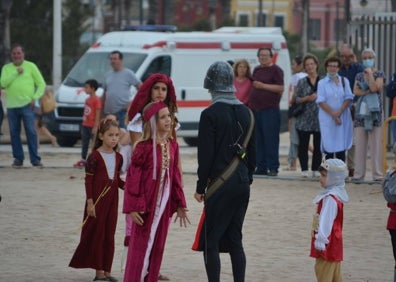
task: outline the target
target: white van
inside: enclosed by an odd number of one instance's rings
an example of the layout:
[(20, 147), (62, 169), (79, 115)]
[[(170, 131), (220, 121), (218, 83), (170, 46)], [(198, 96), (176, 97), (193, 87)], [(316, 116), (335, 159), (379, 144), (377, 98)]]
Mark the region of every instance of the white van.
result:
[[(56, 123), (54, 127), (54, 132), (61, 146), (73, 146), (80, 137), (80, 130), (82, 119), (84, 101), (87, 97), (83, 88), (85, 80), (94, 78), (102, 85), (105, 73), (110, 70), (109, 55), (111, 51), (118, 50), (124, 54), (124, 66), (134, 71), (137, 76), (143, 81), (152, 73), (161, 72), (171, 77), (175, 86), (179, 110), (177, 115), (181, 125), (178, 136), (183, 137), (188, 145), (195, 145), (198, 134), (198, 125), (201, 111), (210, 104), (211, 98), (207, 90), (203, 88), (204, 77), (209, 66), (217, 60), (234, 61), (243, 58), (248, 60), (252, 69), (258, 65), (257, 54), (257, 49), (261, 47), (270, 47), (275, 51), (274, 61), (283, 69), (285, 77), (285, 91), (287, 91), (291, 73), (290, 58), (285, 39), (280, 28), (223, 27), (212, 32), (181, 32), (123, 31), (110, 32), (104, 35), (85, 53), (71, 70), (57, 91), (56, 96), (58, 106), (55, 112)], [(282, 97), (281, 103), (283, 130), (287, 130), (287, 92)], [(131, 88), (131, 100), (136, 90)], [(100, 87), (97, 92), (99, 97), (103, 91)]]

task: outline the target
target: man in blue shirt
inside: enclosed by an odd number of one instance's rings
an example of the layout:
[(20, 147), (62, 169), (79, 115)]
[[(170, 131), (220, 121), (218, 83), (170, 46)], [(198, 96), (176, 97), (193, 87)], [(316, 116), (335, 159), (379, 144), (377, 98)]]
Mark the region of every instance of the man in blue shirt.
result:
[[(345, 44), (340, 48), (340, 57), (342, 64), (339, 70), (338, 75), (345, 77), (349, 80), (349, 84), (353, 93), (353, 88), (354, 86), (356, 73), (363, 72), (363, 68), (360, 64), (356, 62), (357, 60), (355, 55), (349, 45)], [(348, 150), (347, 155), (348, 176), (353, 178), (354, 170), (354, 162), (355, 148), (354, 143), (351, 148)], [(351, 108), (352, 113), (352, 117), (354, 120), (354, 112), (355, 108), (353, 104)], [(354, 101), (355, 103), (357, 98), (355, 95)]]

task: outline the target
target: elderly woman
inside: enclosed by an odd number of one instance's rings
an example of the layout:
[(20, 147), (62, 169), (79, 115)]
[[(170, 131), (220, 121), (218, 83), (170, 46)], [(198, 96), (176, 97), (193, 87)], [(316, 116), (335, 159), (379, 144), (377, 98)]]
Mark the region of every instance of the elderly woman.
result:
[(308, 177), (308, 152), (310, 141), (310, 136), (313, 135), (313, 153), (311, 165), (312, 175), (314, 177), (319, 177), (320, 175), (318, 169), (321, 163), (321, 153), (320, 149), (321, 139), (318, 116), (318, 106), (315, 102), (317, 98), (317, 90), (319, 81), (318, 68), (319, 63), (317, 57), (311, 54), (307, 54), (303, 59), (302, 63), (307, 74), (307, 76), (299, 80), (295, 91), (297, 103), (304, 103), (304, 110), (300, 115), (296, 117), (296, 127), (298, 134), (299, 141), (298, 150), (298, 155), (303, 177)]
[(318, 113), (321, 135), (321, 147), (322, 153), (326, 154), (326, 159), (333, 158), (337, 158), (345, 161), (345, 151), (349, 149), (352, 146), (353, 128), (351, 113), (349, 109), (354, 97), (352, 93), (348, 79), (342, 77), (337, 74), (339, 70), (341, 63), (340, 59), (336, 57), (331, 57), (326, 60), (324, 65), (327, 72), (327, 75), (319, 81), (318, 86), (316, 103), (319, 105), (319, 115)]
[(353, 91), (356, 96), (358, 96), (356, 116), (354, 124), (355, 154), (355, 168), (354, 175), (352, 180), (357, 181), (364, 180), (366, 169), (367, 148), (369, 147), (372, 170), (372, 179), (375, 181), (383, 181), (382, 166), (382, 145), (381, 141), (382, 135), (383, 109), (383, 104), (381, 92), (384, 82), (384, 72), (379, 70), (375, 69), (375, 61), (376, 55), (373, 49), (367, 48), (362, 51), (362, 64), (365, 70), (356, 75)]

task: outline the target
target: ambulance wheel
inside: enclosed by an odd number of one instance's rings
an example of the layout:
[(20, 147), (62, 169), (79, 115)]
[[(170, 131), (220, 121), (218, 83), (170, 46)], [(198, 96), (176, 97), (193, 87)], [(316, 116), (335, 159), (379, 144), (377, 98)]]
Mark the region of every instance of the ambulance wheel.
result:
[(198, 145), (198, 138), (194, 137), (185, 137), (183, 138), (186, 144), (190, 146), (195, 147)]

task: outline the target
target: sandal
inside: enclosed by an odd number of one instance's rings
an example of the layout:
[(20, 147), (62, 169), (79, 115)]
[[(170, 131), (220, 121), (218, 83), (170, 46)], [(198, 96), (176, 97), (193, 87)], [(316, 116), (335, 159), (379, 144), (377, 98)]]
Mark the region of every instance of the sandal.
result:
[(106, 277), (102, 277), (100, 278), (96, 277), (92, 280), (95, 281), (111, 281)]
[(297, 170), (296, 167), (291, 166), (287, 166), (287, 167), (283, 169), (286, 171), (296, 171)]
[(160, 274), (159, 275), (158, 280), (163, 281), (169, 281), (170, 280), (167, 276)]

